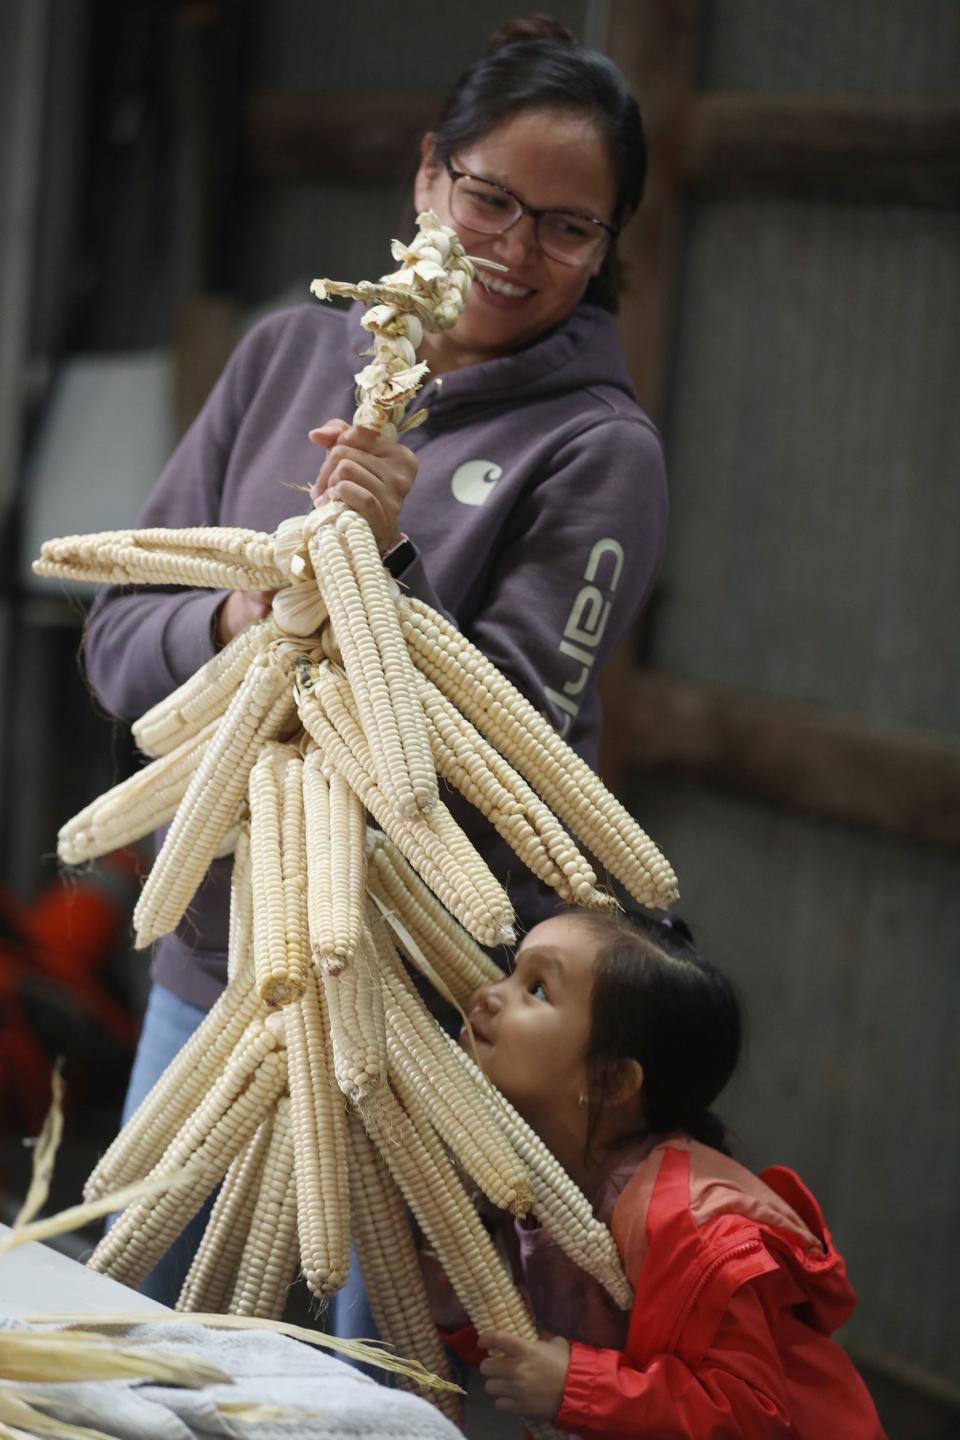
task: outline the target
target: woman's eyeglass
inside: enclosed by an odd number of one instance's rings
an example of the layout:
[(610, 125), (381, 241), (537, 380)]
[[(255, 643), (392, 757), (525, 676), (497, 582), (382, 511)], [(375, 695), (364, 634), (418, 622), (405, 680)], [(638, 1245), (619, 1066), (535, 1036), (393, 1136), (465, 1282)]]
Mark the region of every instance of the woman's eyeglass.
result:
[(545, 255), (564, 264), (582, 267), (590, 264), (609, 239), (617, 237), (617, 230), (598, 219), (570, 211), (554, 209), (536, 209), (525, 204), (507, 187), (458, 170), (446, 159), (445, 166), (451, 180), (450, 210), (454, 221), (478, 233), (502, 234), (511, 229), (525, 214), (534, 220), (536, 238)]

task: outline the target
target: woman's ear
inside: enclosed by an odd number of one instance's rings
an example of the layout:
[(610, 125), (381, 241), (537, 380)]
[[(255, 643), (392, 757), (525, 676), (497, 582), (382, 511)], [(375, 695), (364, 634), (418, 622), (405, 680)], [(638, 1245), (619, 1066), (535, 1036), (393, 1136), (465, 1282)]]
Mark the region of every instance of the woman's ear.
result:
[(431, 189), (440, 171), (440, 167), (434, 157), (433, 140), (433, 133), (428, 131), (423, 136), (420, 143), (421, 160), (416, 175), (414, 189), (415, 208), (419, 212), (432, 208)]

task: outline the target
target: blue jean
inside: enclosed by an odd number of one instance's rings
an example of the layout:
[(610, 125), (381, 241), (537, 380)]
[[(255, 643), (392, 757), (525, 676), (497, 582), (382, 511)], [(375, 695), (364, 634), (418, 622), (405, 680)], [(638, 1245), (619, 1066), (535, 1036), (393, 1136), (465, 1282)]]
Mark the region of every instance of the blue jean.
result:
[[(151, 990), (123, 1107), (122, 1122), (126, 1122), (152, 1088), (167, 1066), (201, 1023), (207, 1011), (181, 999), (155, 983)], [(151, 1273), (136, 1287), (141, 1293), (171, 1307), (175, 1304), (205, 1228), (213, 1203), (211, 1195)]]

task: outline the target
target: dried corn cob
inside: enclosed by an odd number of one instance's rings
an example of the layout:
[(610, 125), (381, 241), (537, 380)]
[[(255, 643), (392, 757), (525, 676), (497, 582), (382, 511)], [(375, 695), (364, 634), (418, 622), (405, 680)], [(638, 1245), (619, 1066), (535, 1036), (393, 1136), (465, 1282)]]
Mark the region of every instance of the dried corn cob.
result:
[(71, 536), (44, 542), (39, 560), (33, 563), (33, 572), (44, 576), (113, 584), (176, 584), (215, 589), (272, 589), (284, 584), (284, 576), (274, 563), (274, 545), (272, 536), (240, 528), (192, 528), (127, 530)]
[(254, 959), (258, 991), (265, 1004), (283, 1006), (303, 991), (309, 960), (307, 936), (305, 854), (303, 815), (302, 763), (298, 751), (289, 746), (265, 745), (250, 774), (251, 844), (251, 871), (254, 932)]
[[(385, 905), (388, 921), (393, 914), (407, 931), (414, 935), (432, 970), (449, 990), (456, 1003), (465, 1008), (470, 996), (483, 984), (494, 983), (502, 977), (502, 971), (439, 901), (390, 839), (381, 832), (369, 829), (367, 843), (369, 858), (367, 877), (368, 888)], [(417, 965), (418, 955), (407, 951), (401, 934), (396, 938), (411, 962)]]
[(376, 952), (368, 931), (364, 930), (357, 953), (351, 965), (333, 976), (325, 970), (322, 975), (334, 1055), (334, 1067), (337, 1083), (345, 1095), (356, 1103), (365, 1102), (386, 1083), (387, 1056), (382, 986)]
[(612, 895), (597, 890), (595, 873), (548, 807), (513, 768), (439, 690), (424, 676), (420, 676), (420, 691), (428, 723), (432, 748), (438, 771), (491, 820), (498, 832), (509, 842), (528, 868), (568, 902), (594, 908), (611, 908), (617, 903)]
[[(427, 1295), (402, 1196), (365, 1132), (357, 1113), (350, 1114), (348, 1128), (349, 1150), (350, 1201), (357, 1256), (380, 1337), (402, 1354), (416, 1356), (429, 1370), (445, 1379), (451, 1378), (448, 1359), (431, 1315)], [(457, 1424), (462, 1420), (461, 1407), (456, 1396), (447, 1392), (436, 1392), (428, 1397)]]
[(230, 1164), (176, 1305), (177, 1310), (213, 1313), (227, 1309), (258, 1196), (264, 1159), (270, 1139), (273, 1120), (272, 1114), (263, 1121), (252, 1138)]
[(398, 603), (401, 625), (417, 666), (485, 736), (546, 800), (556, 814), (578, 834), (597, 857), (642, 903), (667, 907), (676, 897), (676, 879), (670, 866), (652, 842), (582, 760), (492, 663), (442, 616), (419, 600), (402, 598)]
[(404, 993), (401, 983), (388, 976), (385, 1003), (390, 1079), (406, 1109), (424, 1114), (463, 1169), (497, 1207), (524, 1217), (531, 1205), (531, 1190), (523, 1162), (486, 1115), (470, 1085), (463, 1084), (452, 1056), (439, 1044), (426, 1041), (422, 1032), (429, 1026), (439, 1029), (417, 997)]
[(334, 770), (325, 771), (322, 753), (308, 745), (304, 761), (303, 776), (306, 842), (307, 895), (310, 942), (314, 963), (334, 974), (351, 961), (356, 951), (363, 924), (366, 819), (363, 806), (342, 775)]
[(284, 646), (276, 644), (252, 663), (189, 785), (184, 798), (140, 896), (134, 917), (139, 948), (175, 927), (206, 872), (223, 837), (235, 819), (245, 793), (249, 775), (261, 745), (277, 736), (288, 724), (294, 708), (290, 694), (292, 658)]
[(283, 1013), (287, 1040), (301, 1265), (310, 1291), (323, 1297), (336, 1292), (347, 1278), (350, 1251), (350, 1222), (347, 1165), (347, 1112), (334, 1075), (333, 1050), (323, 989), (315, 973), (309, 974), (303, 995)]
[(142, 1177), (154, 1169), (166, 1148), (224, 1069), (237, 1044), (256, 1014), (263, 1010), (249, 975), (240, 975), (225, 991), (116, 1137), (88, 1179), (83, 1192), (89, 1201)]
[(135, 1287), (152, 1269), (225, 1172), (233, 1158), (243, 1149), (286, 1086), (285, 1052), (275, 1050), (264, 1055), (246, 1086), (197, 1147), (177, 1138), (170, 1145), (156, 1168), (158, 1172), (195, 1159), (203, 1176), (193, 1184), (138, 1203), (128, 1208), (97, 1246), (88, 1264), (94, 1269)]
[[(302, 722), (332, 766), (343, 775), (364, 805), (419, 873), (470, 932), (484, 944), (494, 945), (513, 942), (513, 913), (506, 895), (440, 802), (428, 813), (407, 821), (395, 815), (372, 776), (372, 762), (362, 729), (350, 707), (349, 692), (329, 662), (323, 662), (317, 671), (299, 672), (297, 686), (297, 706)], [(317, 677), (312, 693), (309, 687), (314, 673)]]
[(374, 627), (374, 617), (365, 609), (359, 584), (344, 550), (335, 523), (316, 529), (310, 540), (310, 556), (330, 616), (371, 752), (374, 776), (389, 804), (399, 814), (411, 819), (420, 812), (400, 733), (401, 715), (394, 709), (382, 653)]
[(275, 1106), (269, 1144), (261, 1168), (259, 1188), (229, 1307), (230, 1313), (265, 1318), (279, 1318), (288, 1288), (296, 1272), (296, 1191), (293, 1162), (293, 1140), (289, 1098), (281, 1095)]
[[(347, 510), (337, 519), (336, 530), (344, 545), (355, 577), (361, 602), (378, 648), (389, 698), (390, 713), (394, 714), (415, 804), (414, 812), (430, 810), (438, 801), (437, 782), (418, 685), (418, 677), (400, 630), (391, 581), (380, 558), (376, 542), (368, 524), (355, 512)], [(379, 726), (383, 725), (384, 715), (378, 714)]]
[(231, 884), (228, 941), (228, 983), (236, 980), (237, 976), (250, 970), (253, 962), (253, 907), (249, 820), (239, 826), (231, 875)]
[(408, 1113), (389, 1089), (384, 1089), (365, 1115), (368, 1130), (477, 1329), (503, 1329), (532, 1340), (539, 1337), (518, 1292), (503, 1267), (490, 1238), (434, 1134), (418, 1112)]
[(264, 652), (278, 634), (278, 629), (270, 616), (245, 627), (219, 652), (189, 679), (133, 723), (131, 733), (143, 753), (156, 756), (165, 754), (224, 714), (234, 693), (255, 656)]

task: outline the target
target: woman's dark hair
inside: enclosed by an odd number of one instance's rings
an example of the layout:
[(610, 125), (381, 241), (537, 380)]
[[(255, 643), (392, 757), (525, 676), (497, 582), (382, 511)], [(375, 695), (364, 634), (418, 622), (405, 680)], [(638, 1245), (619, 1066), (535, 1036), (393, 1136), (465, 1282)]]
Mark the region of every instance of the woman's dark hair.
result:
[(612, 916), (579, 910), (566, 912), (583, 920), (601, 940), (592, 993), (592, 1011), (587, 1063), (591, 1102), (588, 1144), (605, 1097), (617, 1076), (617, 1062), (631, 1057), (643, 1067), (644, 1129), (655, 1134), (678, 1130), (729, 1154), (726, 1127), (709, 1109), (736, 1069), (742, 1042), (742, 1019), (739, 999), (731, 980), (698, 953), (690, 931), (682, 920), (656, 921), (644, 915)]
[[(646, 144), (639, 110), (617, 67), (607, 57), (580, 44), (566, 28), (545, 16), (508, 21), (492, 35), (488, 52), (461, 75), (432, 129), (434, 160), (443, 165), (462, 149), (482, 138), (501, 122), (525, 110), (552, 110), (584, 115), (593, 122), (607, 147), (618, 187), (612, 222), (616, 230), (627, 220), (640, 203), (646, 171)], [(583, 298), (614, 313), (617, 308), (620, 278), (615, 242), (609, 246), (601, 271), (592, 278)]]

